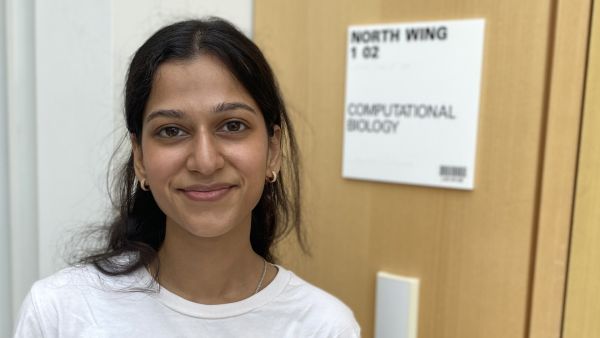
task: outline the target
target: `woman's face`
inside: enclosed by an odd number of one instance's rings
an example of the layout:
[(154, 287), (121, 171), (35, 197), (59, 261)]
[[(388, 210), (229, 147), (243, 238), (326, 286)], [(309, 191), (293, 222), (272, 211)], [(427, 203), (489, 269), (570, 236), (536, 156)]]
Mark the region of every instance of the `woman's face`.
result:
[(223, 235), (235, 228), (250, 226), (252, 210), (259, 201), (267, 176), (272, 176), (272, 171), (278, 172), (280, 165), (280, 129), (276, 125), (274, 136), (269, 138), (262, 114), (253, 99), (219, 59), (208, 55), (203, 55), (190, 60), (166, 62), (160, 65), (155, 75), (152, 89), (144, 113), (141, 143), (133, 142), (136, 175), (140, 179), (146, 179), (152, 193), (161, 210), (166, 214), (167, 226), (175, 226), (197, 237), (215, 237)]

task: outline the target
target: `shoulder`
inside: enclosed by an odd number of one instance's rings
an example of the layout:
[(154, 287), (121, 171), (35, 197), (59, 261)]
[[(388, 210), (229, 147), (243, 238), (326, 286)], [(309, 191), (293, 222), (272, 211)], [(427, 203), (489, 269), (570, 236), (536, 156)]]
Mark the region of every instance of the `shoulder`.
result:
[(90, 264), (66, 268), (52, 275), (34, 283), (22, 305), (16, 329), (15, 337), (37, 337), (42, 335), (31, 332), (42, 333), (46, 336), (53, 337), (60, 336), (61, 329), (70, 328), (80, 329), (94, 324), (96, 320), (96, 312), (110, 309), (116, 301), (134, 297), (137, 293), (126, 295), (121, 291), (144, 288), (139, 275), (135, 273), (123, 276), (106, 276)]
[(313, 325), (316, 333), (320, 336), (335, 337), (360, 337), (360, 329), (352, 311), (349, 307), (336, 297), (320, 288), (306, 281), (290, 271), (279, 267), (283, 273), (289, 274), (289, 282), (282, 296), (288, 300), (290, 305), (298, 310), (298, 313), (302, 313), (302, 317)]
[(34, 283), (29, 293), (32, 304), (41, 312), (59, 312), (67, 308), (76, 309), (83, 306), (89, 306), (90, 302), (97, 302), (114, 298), (119, 298), (123, 293), (123, 291), (134, 290), (143, 290), (151, 288), (151, 284), (147, 283), (144, 274), (134, 272), (128, 275), (114, 276), (106, 275), (93, 266), (94, 265), (81, 265), (65, 268), (53, 274)]
[(81, 287), (90, 276), (90, 272), (87, 268), (81, 267), (70, 267), (62, 270), (52, 275), (34, 283), (22, 304), (18, 322), (15, 331), (15, 337), (40, 337), (50, 333), (50, 336), (56, 336), (58, 331), (57, 323), (58, 319), (61, 315), (61, 310), (78, 302), (81, 298), (76, 295), (81, 292)]
[(300, 302), (300, 300), (308, 305), (318, 307), (324, 313), (334, 314), (342, 318), (354, 318), (351, 309), (336, 297), (320, 288), (306, 281), (290, 271), (290, 280), (288, 286), (288, 292), (296, 296)]
[[(67, 293), (86, 292), (94, 292), (98, 291), (102, 292), (143, 288), (143, 286), (149, 287), (153, 284), (148, 279), (148, 274), (141, 273), (143, 268), (128, 274), (116, 275), (112, 275), (101, 272), (97, 267), (92, 264), (78, 264), (63, 269), (53, 274), (34, 283), (31, 289), (31, 294), (35, 296), (43, 294), (49, 295)], [(111, 264), (127, 266), (131, 264), (137, 258), (132, 254), (125, 253), (109, 259)]]
[(79, 265), (65, 268), (53, 274), (34, 283), (31, 289), (32, 295), (38, 295), (45, 294), (50, 295), (54, 294), (71, 293), (85, 291), (113, 291), (136, 286), (141, 282), (142, 275), (135, 273), (119, 276), (112, 276), (104, 274), (92, 265), (87, 264), (85, 265)]
[(94, 285), (94, 268), (90, 266), (77, 266), (66, 268), (55, 273), (34, 283), (31, 289), (30, 294), (34, 301), (44, 298), (52, 298), (56, 296), (60, 296), (66, 293), (73, 293), (82, 288)]
[(86, 295), (90, 295), (107, 289), (106, 285), (111, 283), (111, 279), (104, 276), (92, 266), (86, 265), (80, 266), (68, 267), (34, 283), (29, 293), (29, 299), (34, 308), (41, 313), (55, 312), (67, 306), (73, 306), (80, 302), (85, 302)]

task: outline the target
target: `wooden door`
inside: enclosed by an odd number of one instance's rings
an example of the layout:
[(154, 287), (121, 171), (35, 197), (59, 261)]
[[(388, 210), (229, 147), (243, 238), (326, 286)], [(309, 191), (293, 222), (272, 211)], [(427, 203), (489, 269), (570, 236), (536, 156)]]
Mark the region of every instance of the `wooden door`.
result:
[[(431, 338), (551, 338), (560, 336), (564, 284), (582, 96), (590, 0), (560, 1), (538, 0), (453, 0), (357, 0), (303, 1), (255, 0), (255, 39), (273, 65), (298, 130), (303, 162), (305, 221), (312, 253), (310, 257), (301, 254), (293, 241), (285, 241), (280, 247), (282, 262), (307, 280), (338, 296), (353, 309), (362, 327), (364, 337), (373, 337), (375, 274), (380, 270), (421, 279), (418, 337)], [(341, 174), (346, 36), (347, 25), (354, 24), (456, 19), (486, 18), (486, 33), (476, 168), (476, 186), (474, 191), (460, 191), (342, 179)]]
[(563, 338), (593, 338), (600, 337), (600, 161), (600, 4), (596, 2), (594, 8), (585, 94), (585, 103), (577, 179), (577, 183), (571, 245)]

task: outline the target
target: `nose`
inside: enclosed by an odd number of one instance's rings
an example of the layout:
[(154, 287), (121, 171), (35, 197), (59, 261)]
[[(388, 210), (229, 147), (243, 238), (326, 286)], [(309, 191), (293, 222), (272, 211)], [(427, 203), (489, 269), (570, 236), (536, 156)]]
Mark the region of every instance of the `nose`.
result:
[(213, 174), (224, 166), (225, 162), (220, 145), (218, 141), (213, 134), (206, 130), (200, 130), (194, 137), (186, 164), (188, 170), (199, 173), (205, 176), (209, 176)]

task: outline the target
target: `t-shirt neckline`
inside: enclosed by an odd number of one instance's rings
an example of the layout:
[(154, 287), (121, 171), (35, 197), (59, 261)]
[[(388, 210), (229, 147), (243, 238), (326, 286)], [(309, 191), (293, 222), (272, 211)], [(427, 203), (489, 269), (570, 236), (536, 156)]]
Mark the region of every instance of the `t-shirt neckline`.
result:
[[(172, 310), (188, 316), (211, 319), (224, 318), (238, 316), (263, 306), (271, 301), (283, 292), (291, 277), (291, 272), (276, 264), (278, 271), (274, 279), (264, 288), (257, 293), (249, 297), (239, 301), (231, 303), (219, 304), (211, 305), (196, 303), (179, 296), (160, 285), (159, 291), (153, 294), (154, 298), (165, 306)], [(147, 270), (144, 269), (145, 278), (152, 278)]]

